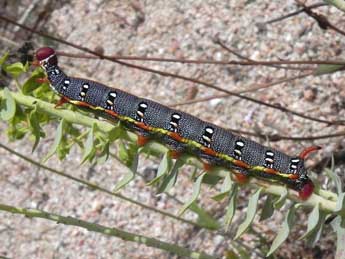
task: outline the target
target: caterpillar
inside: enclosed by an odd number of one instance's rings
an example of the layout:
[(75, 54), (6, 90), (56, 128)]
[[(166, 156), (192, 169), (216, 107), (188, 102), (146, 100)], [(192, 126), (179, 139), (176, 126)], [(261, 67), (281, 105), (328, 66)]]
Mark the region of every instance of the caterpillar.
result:
[(176, 156), (185, 152), (196, 156), (205, 161), (205, 167), (212, 166), (220, 166), (228, 169), (234, 173), (238, 181), (244, 181), (251, 176), (277, 182), (297, 191), (301, 200), (307, 200), (314, 191), (314, 184), (308, 177), (308, 173), (303, 163), (309, 153), (321, 148), (317, 146), (308, 147), (297, 156), (290, 156), (272, 148), (264, 146), (215, 125), (201, 120), (189, 114), (168, 107), (153, 101), (133, 95), (119, 89), (112, 88), (90, 80), (70, 77), (63, 72), (58, 65), (58, 58), (53, 48), (43, 47), (35, 51), (36, 65), (41, 66), (48, 76), (42, 80), (48, 82), (50, 86), (61, 98), (58, 105), (66, 102), (100, 111), (115, 121), (121, 121), (125, 127), (138, 134), (138, 144), (143, 145), (150, 139), (154, 139), (168, 146)]

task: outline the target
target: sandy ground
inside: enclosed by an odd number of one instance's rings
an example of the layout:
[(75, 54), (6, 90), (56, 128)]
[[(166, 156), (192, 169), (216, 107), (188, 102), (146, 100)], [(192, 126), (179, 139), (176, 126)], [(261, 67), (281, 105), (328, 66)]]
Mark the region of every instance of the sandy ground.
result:
[[(322, 31), (313, 20), (302, 14), (272, 25), (263, 26), (259, 24), (297, 9), (294, 1), (171, 1), (164, 0), (148, 1), (55, 1), (22, 1), (16, 4), (5, 0), (3, 11), (7, 16), (23, 21), (27, 26), (34, 26), (37, 17), (46, 4), (49, 15), (45, 21), (38, 23), (38, 28), (71, 42), (93, 49), (103, 49), (105, 54), (113, 54), (175, 58), (227, 60), (236, 58), (213, 41), (217, 36), (228, 46), (238, 51), (243, 55), (255, 60), (289, 60), (328, 59), (334, 60), (343, 58), (344, 40), (335, 31)], [(11, 205), (40, 209), (64, 215), (68, 215), (175, 243), (193, 249), (221, 256), (235, 244), (232, 239), (208, 231), (195, 229), (191, 226), (82, 186), (39, 169), (0, 149), (0, 201)], [(60, 225), (41, 219), (31, 219), (0, 212), (0, 256), (14, 258), (175, 258), (163, 251), (85, 231), (79, 228)], [(233, 97), (227, 97), (190, 105), (179, 106), (178, 108), (222, 127), (290, 136), (303, 136), (329, 134), (342, 129), (310, 121)], [(170, 105), (197, 98), (220, 94), (215, 90), (184, 81), (128, 68), (105, 61), (77, 59), (61, 57), (60, 66), (70, 75), (88, 78)], [(331, 120), (344, 118), (344, 79), (339, 71), (335, 74), (297, 80), (246, 94), (260, 100), (281, 105), (320, 118)], [(146, 66), (199, 79), (229, 90), (246, 90), (256, 84), (272, 82), (282, 77), (297, 75), (303, 72), (265, 67), (253, 67), (155, 62), (133, 62)], [(89, 179), (111, 189), (123, 174), (125, 168), (112, 159), (98, 166), (80, 165), (82, 153), (78, 148), (74, 148), (66, 160), (62, 161), (53, 156), (46, 164), (76, 176)], [(277, 253), (283, 258), (311, 258), (320, 255), (324, 258), (332, 258), (335, 242), (333, 234), (326, 228), (321, 242), (313, 249), (307, 247), (303, 241), (296, 241), (306, 227), (304, 211), (299, 214), (301, 226), (292, 233), (289, 240)], [(141, 177), (137, 177), (121, 193), (141, 202), (176, 214), (181, 206), (166, 195), (156, 196), (154, 189), (147, 187)], [(256, 139), (290, 154), (296, 154), (305, 146), (316, 144), (324, 146), (324, 150), (308, 162), (312, 164), (334, 151), (344, 148), (345, 143), (342, 137), (311, 142), (295, 141), (268, 142)], [(9, 143), (5, 133), (7, 124), (1, 123), (1, 142), (18, 151), (37, 160), (46, 154), (54, 139), (56, 124), (46, 129), (47, 137), (42, 140), (37, 150), (31, 154), (32, 140), (28, 139)], [(265, 245), (269, 245), (284, 217), (284, 208), (265, 223), (255, 221), (254, 230), (263, 236)], [(220, 188), (211, 189), (205, 185), (199, 202), (221, 221), (224, 215), (226, 203), (216, 203), (209, 198)], [(192, 184), (188, 176), (192, 171), (187, 167), (181, 173), (177, 184), (170, 193), (180, 200), (185, 202), (192, 193)], [(1, 22), (0, 29), (2, 37), (21, 44), (29, 37), (28, 33)], [(77, 53), (75, 49), (33, 35), (31, 39), (37, 48), (48, 44), (61, 51)], [(247, 234), (239, 241), (250, 246), (252, 258), (259, 258), (261, 254), (253, 249), (260, 244), (255, 234)], [(343, 16), (336, 8), (324, 7), (320, 9), (334, 24), (343, 25)], [(252, 191), (243, 187), (235, 221), (240, 222), (243, 218), (248, 194)], [(141, 158), (139, 172), (149, 174), (158, 166), (159, 160)], [(13, 47), (9, 42), (1, 40), (2, 49)], [(185, 218), (196, 219), (192, 213), (186, 213)], [(32, 11), (25, 17), (25, 12), (33, 6)], [(307, 1), (311, 4), (317, 1)]]

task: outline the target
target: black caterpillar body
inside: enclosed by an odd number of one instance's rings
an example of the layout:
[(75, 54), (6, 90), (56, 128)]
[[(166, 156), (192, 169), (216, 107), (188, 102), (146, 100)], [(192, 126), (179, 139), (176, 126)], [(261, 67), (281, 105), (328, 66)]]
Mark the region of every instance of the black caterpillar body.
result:
[(311, 147), (302, 152), (299, 156), (291, 157), (277, 150), (264, 146), (210, 123), (201, 120), (189, 114), (169, 108), (156, 102), (130, 94), (121, 90), (112, 88), (96, 82), (67, 76), (58, 66), (58, 61), (54, 50), (45, 46), (36, 52), (36, 59), (46, 72), (52, 89), (69, 102), (78, 105), (100, 110), (115, 120), (121, 120), (127, 128), (136, 132), (143, 137), (152, 138), (168, 146), (173, 150), (179, 152), (187, 152), (206, 160), (210, 164), (224, 167), (236, 172), (237, 176), (251, 176), (273, 180), (285, 184), (289, 187), (298, 191), (301, 199), (306, 199), (313, 193), (313, 182), (308, 178), (304, 163), (304, 159), (308, 153), (318, 149), (318, 147)]

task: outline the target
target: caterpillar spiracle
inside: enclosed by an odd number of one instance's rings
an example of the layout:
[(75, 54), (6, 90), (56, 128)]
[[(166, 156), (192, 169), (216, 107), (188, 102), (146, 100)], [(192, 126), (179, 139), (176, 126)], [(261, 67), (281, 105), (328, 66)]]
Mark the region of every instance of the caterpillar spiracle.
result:
[(313, 182), (308, 177), (308, 173), (304, 165), (304, 160), (310, 152), (320, 149), (320, 147), (314, 146), (307, 148), (297, 156), (290, 156), (272, 148), (264, 146), (241, 136), (236, 135), (229, 131), (191, 115), (168, 107), (148, 99), (138, 97), (121, 90), (109, 87), (94, 81), (67, 76), (58, 65), (58, 58), (53, 48), (44, 47), (37, 50), (36, 55), (36, 62), (43, 68), (52, 89), (60, 95), (62, 101), (85, 107), (99, 110), (112, 119), (123, 123), (125, 127), (137, 133), (142, 145), (148, 139), (152, 138), (166, 145), (176, 153), (186, 152), (206, 160), (208, 164), (224, 167), (234, 172), (238, 179), (244, 179), (250, 176), (278, 182), (298, 191), (300, 199), (307, 200), (313, 192), (314, 188)]

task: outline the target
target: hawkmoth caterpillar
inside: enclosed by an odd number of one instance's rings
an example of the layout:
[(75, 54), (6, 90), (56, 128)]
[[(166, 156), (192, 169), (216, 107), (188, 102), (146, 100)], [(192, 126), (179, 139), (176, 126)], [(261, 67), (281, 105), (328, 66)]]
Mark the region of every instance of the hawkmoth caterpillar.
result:
[(48, 47), (43, 47), (36, 51), (36, 63), (43, 68), (47, 75), (47, 80), (53, 90), (61, 96), (60, 104), (64, 102), (69, 102), (76, 105), (98, 110), (114, 120), (120, 121), (130, 130), (134, 131), (139, 135), (138, 144), (143, 145), (148, 139), (152, 138), (166, 145), (176, 154), (186, 152), (196, 156), (207, 162), (206, 164), (220, 166), (231, 170), (239, 180), (252, 176), (275, 181), (281, 183), (298, 192), (301, 199), (305, 200), (313, 193), (314, 185), (308, 177), (307, 171), (304, 165), (304, 160), (309, 153), (321, 147), (314, 146), (307, 148), (298, 156), (292, 157), (272, 148), (264, 146), (215, 125), (201, 120), (191, 115), (168, 107), (148, 99), (138, 97), (121, 90), (109, 87), (91, 80), (69, 77), (59, 68), (57, 56), (54, 50)]

